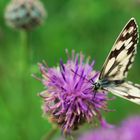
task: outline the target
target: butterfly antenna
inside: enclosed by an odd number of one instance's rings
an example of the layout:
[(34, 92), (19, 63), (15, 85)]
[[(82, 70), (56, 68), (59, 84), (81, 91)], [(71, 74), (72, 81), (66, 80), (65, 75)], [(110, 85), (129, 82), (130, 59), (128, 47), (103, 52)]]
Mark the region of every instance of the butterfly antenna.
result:
[(72, 68), (71, 70), (72, 72), (80, 77), (81, 77), (88, 82), (90, 82), (92, 85), (94, 83), (93, 79), (88, 80), (88, 79), (75, 72)]

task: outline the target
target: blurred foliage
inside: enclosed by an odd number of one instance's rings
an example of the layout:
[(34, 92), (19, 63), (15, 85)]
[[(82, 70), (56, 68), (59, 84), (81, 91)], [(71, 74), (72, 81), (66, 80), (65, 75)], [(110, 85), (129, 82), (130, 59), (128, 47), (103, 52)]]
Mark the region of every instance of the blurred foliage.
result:
[[(3, 15), (4, 15), (4, 10), (9, 1), (7, 0), (0, 0), (0, 71), (1, 75), (0, 86), (0, 138), (4, 140), (32, 140), (40, 140), (50, 129), (51, 125), (42, 117), (41, 100), (37, 95), (37, 93), (41, 92), (43, 88), (42, 84), (31, 76), (32, 72), (39, 74), (37, 63), (45, 60), (49, 66), (53, 66), (57, 64), (62, 57), (66, 61), (65, 48), (68, 48), (69, 52), (74, 48), (77, 52), (82, 51), (87, 56), (91, 56), (91, 58), (96, 60), (96, 69), (100, 70), (103, 63), (116, 38), (125, 24), (131, 17), (135, 17), (140, 26), (140, 0), (107, 0), (101, 0), (103, 1), (95, 0), (46, 0), (42, 1), (48, 12), (48, 17), (43, 25), (32, 31), (28, 32), (28, 49), (27, 53), (29, 53), (27, 60), (29, 62), (25, 68), (29, 68), (23, 72), (22, 68), (23, 68), (22, 64), (25, 64), (23, 59), (22, 52), (23, 51), (20, 32), (8, 28), (5, 23)], [(122, 99), (118, 98), (116, 100), (110, 101), (109, 106), (110, 109), (116, 109), (115, 112), (104, 113), (104, 115), (110, 123), (117, 123), (128, 115), (136, 114), (140, 113), (139, 106)], [(134, 65), (129, 74), (128, 78), (133, 81), (140, 83), (139, 76), (138, 78), (140, 66), (139, 60), (140, 58), (140, 52), (138, 48), (138, 53)], [(21, 80), (26, 77), (26, 82)]]

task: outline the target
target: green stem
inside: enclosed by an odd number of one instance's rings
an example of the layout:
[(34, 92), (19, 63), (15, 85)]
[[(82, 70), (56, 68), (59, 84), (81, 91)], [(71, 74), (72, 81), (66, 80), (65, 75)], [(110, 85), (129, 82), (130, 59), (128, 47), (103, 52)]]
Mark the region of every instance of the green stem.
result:
[(28, 43), (28, 35), (26, 31), (21, 31), (20, 35), (21, 37), (21, 47), (20, 45), (21, 51), (20, 50), (21, 55), (20, 53), (21, 57), (21, 62), (20, 66), (22, 78), (24, 77), (22, 76), (26, 74), (27, 76), (27, 73), (26, 72), (30, 70), (28, 70), (29, 58), (29, 54), (28, 56), (29, 52), (28, 53), (29, 49), (28, 46), (29, 48)]
[[(20, 71), (21, 85), (21, 89), (23, 94), (27, 94), (29, 93), (29, 88), (30, 84), (29, 86), (31, 75), (30, 71), (31, 63), (31, 57), (29, 45), (29, 35), (28, 33), (30, 32), (25, 31), (21, 31), (20, 34), (21, 39), (20, 54)], [(28, 95), (28, 96), (24, 95), (28, 98), (30, 96)], [(28, 100), (30, 99), (26, 99)]]
[(52, 130), (45, 136), (44, 136), (42, 140), (52, 140), (52, 139), (55, 135), (58, 129), (56, 126), (53, 126)]
[[(25, 31), (21, 31), (20, 34), (20, 43), (19, 50), (20, 48), (19, 53), (19, 76), (20, 88), (20, 92), (22, 100), (21, 112), (20, 112), (19, 116), (23, 121), (20, 125), (19, 129), (20, 135), (24, 136), (26, 140), (27, 136), (27, 133), (25, 128), (23, 127), (24, 125), (27, 121), (29, 117), (30, 113), (30, 98), (29, 98), (30, 96), (29, 91), (30, 93), (29, 89), (30, 68), (29, 51), (28, 37), (28, 33)], [(25, 107), (27, 108), (29, 108), (24, 111), (23, 111)]]

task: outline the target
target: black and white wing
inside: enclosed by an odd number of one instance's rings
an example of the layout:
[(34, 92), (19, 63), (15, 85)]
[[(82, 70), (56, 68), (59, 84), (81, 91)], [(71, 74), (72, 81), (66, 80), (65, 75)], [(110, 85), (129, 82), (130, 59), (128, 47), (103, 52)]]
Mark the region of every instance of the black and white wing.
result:
[(125, 82), (125, 78), (127, 77), (128, 71), (131, 67), (133, 63), (135, 55), (137, 50), (138, 38), (138, 27), (136, 22), (134, 18), (131, 18), (129, 22), (126, 25), (120, 34), (108, 56), (104, 64), (100, 74), (99, 79), (101, 83), (103, 88), (111, 92), (116, 95), (138, 104), (140, 104), (140, 85), (134, 84), (130, 82)]
[(140, 104), (140, 85), (132, 83), (133, 82), (128, 81), (126, 82), (125, 82), (117, 86), (109, 87), (106, 88), (106, 90), (107, 90), (118, 96), (120, 96), (122, 98), (126, 99), (135, 103)]
[(101, 71), (100, 77), (99, 78), (100, 80), (105, 79), (110, 81), (119, 80), (124, 80), (127, 76), (128, 71), (131, 67), (134, 60), (135, 54), (136, 54), (138, 39), (138, 28), (136, 22), (134, 18), (131, 18), (129, 22), (126, 25), (120, 34), (113, 46), (105, 62)]

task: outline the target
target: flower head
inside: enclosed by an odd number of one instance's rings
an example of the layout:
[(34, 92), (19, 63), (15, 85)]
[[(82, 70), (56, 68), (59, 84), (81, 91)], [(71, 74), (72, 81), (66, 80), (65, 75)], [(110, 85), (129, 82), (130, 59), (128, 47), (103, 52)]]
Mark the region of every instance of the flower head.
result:
[(75, 54), (73, 50), (71, 57), (70, 55), (69, 57), (68, 51), (67, 53), (68, 59), (65, 65), (61, 59), (59, 67), (49, 68), (43, 64), (39, 64), (40, 69), (42, 74), (42, 81), (46, 89), (41, 93), (40, 92), (40, 96), (44, 98), (43, 108), (44, 114), (50, 115), (49, 116), (50, 120), (53, 122), (57, 123), (62, 129), (63, 133), (67, 134), (71, 132), (71, 130), (74, 130), (78, 128), (78, 126), (85, 122), (90, 122), (95, 118), (99, 119), (99, 120), (103, 125), (107, 125), (106, 124), (102, 118), (100, 111), (101, 110), (106, 110), (107, 108), (107, 93), (103, 91), (95, 91), (93, 88), (93, 83), (98, 79), (99, 73), (94, 71), (93, 72), (94, 61), (90, 64), (88, 58), (85, 62), (84, 60), (84, 56), (82, 53), (78, 54)]
[(112, 129), (99, 129), (88, 132), (80, 136), (78, 140), (94, 140), (92, 139), (97, 140), (137, 140), (139, 139), (140, 131), (140, 116), (135, 116), (131, 117), (125, 120), (120, 126), (116, 127), (115, 127)]
[(44, 19), (45, 15), (46, 15), (45, 10), (42, 4), (39, 0), (13, 0), (7, 5), (5, 13), (5, 18), (8, 25), (14, 28), (23, 29), (27, 30), (37, 26), (38, 25), (40, 25)]
[(138, 140), (140, 136), (140, 116), (135, 116), (131, 117), (127, 119), (124, 121), (123, 120), (122, 126), (119, 131), (122, 133), (121, 140)]

